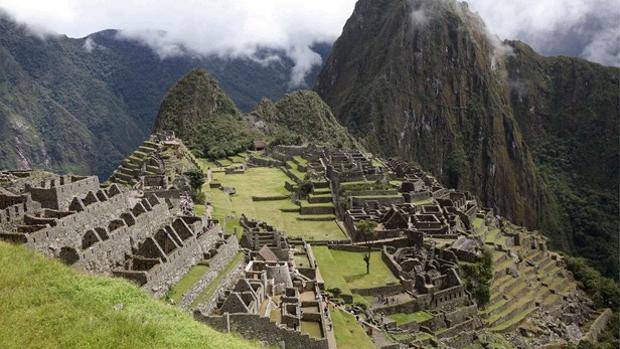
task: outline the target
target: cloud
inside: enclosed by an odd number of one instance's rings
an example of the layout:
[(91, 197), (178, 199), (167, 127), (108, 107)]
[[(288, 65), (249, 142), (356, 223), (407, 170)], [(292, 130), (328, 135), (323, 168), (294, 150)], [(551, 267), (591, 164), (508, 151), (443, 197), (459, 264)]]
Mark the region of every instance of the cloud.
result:
[[(142, 40), (150, 46), (163, 58), (186, 53), (209, 55), (215, 54), (224, 57), (243, 57), (262, 60), (256, 54), (258, 49), (266, 47), (285, 51), (295, 64), (291, 78), (291, 84), (300, 84), (312, 66), (322, 63), (320, 57), (309, 48), (316, 42), (334, 41), (340, 34), (346, 20), (353, 11), (355, 0), (151, 0), (48, 0), (44, 1), (28, 0), (0, 0), (0, 7), (4, 9), (18, 21), (34, 27), (65, 34), (71, 37), (83, 37), (94, 32), (106, 29), (121, 29), (123, 36)], [(264, 62), (277, 62), (273, 59)]]
[(93, 39), (89, 37), (84, 42), (83, 46), (84, 50), (90, 53), (97, 48), (97, 45)]
[(495, 0), (469, 0), (470, 7), (473, 11), (477, 11), (487, 24), (491, 31), (506, 39), (519, 39), (529, 44), (542, 54), (549, 55), (564, 55), (577, 56), (607, 65), (620, 66), (620, 0), (515, 0), (499, 2)]
[[(314, 42), (335, 41), (353, 10), (356, 0), (122, 0), (0, 0), (0, 7), (5, 9), (20, 22), (27, 23), (34, 33), (41, 35), (47, 31), (66, 34), (71, 37), (82, 37), (102, 29), (122, 29), (124, 36), (140, 39), (152, 47), (162, 58), (187, 53), (208, 55), (215, 54), (225, 57), (245, 57), (258, 60), (257, 51), (265, 47), (284, 50), (296, 64), (290, 80), (292, 84), (300, 83), (312, 65), (320, 64), (320, 58), (309, 48)], [(522, 39), (544, 54), (562, 54), (579, 56), (605, 64), (620, 66), (620, 0), (469, 0), (470, 8), (481, 15), (490, 31), (503, 39)], [(412, 20), (422, 24), (428, 18), (424, 8), (417, 12), (412, 14)]]

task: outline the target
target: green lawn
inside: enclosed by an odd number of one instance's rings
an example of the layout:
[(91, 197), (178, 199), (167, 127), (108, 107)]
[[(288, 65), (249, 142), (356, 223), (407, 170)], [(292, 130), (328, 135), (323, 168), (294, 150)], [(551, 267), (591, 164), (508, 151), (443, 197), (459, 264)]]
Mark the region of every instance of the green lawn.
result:
[(415, 322), (419, 323), (430, 319), (434, 316), (424, 311), (420, 311), (413, 313), (398, 313), (389, 315), (389, 318), (393, 319), (399, 325), (407, 324), (408, 323)]
[(370, 349), (374, 349), (375, 347), (369, 336), (365, 333), (364, 329), (358, 324), (353, 315), (336, 308), (331, 308), (331, 317), (333, 325), (333, 328), (338, 348)]
[(154, 299), (141, 289), (126, 280), (83, 274), (22, 247), (0, 242), (0, 315), (0, 342), (3, 348), (236, 348), (256, 348), (255, 344), (214, 330), (193, 320), (191, 316), (181, 310)]
[(236, 163), (238, 164), (245, 163), (246, 159), (244, 157), (238, 155), (232, 156), (231, 156), (227, 158), (233, 162), (231, 163)]
[(197, 204), (195, 204), (194, 207), (194, 215), (201, 217), (205, 214), (205, 209), (206, 211), (205, 205)]
[(201, 168), (205, 173), (209, 169), (214, 169), (220, 167), (213, 162), (212, 162), (206, 159), (199, 158), (197, 161)]
[(413, 203), (417, 205), (427, 205), (432, 204), (434, 200), (432, 199), (434, 198), (430, 197), (428, 198), (413, 200)]
[(304, 180), (306, 173), (298, 170), (297, 164), (292, 161), (287, 161), (288, 168), (290, 172), (294, 175), (300, 180)]
[[(252, 218), (262, 220), (285, 232), (291, 237), (302, 237), (308, 240), (341, 240), (347, 238), (335, 221), (298, 221), (299, 212), (282, 212), (279, 208), (295, 208), (294, 204), (288, 199), (272, 201), (252, 201), (252, 196), (277, 196), (290, 194), (284, 187), (284, 183), (288, 178), (281, 170), (274, 168), (257, 167), (247, 169), (244, 174), (227, 175), (223, 173), (213, 173), (214, 178), (221, 182), (223, 186), (236, 188), (236, 194), (231, 196), (216, 188), (211, 189), (207, 184), (203, 188), (207, 201), (212, 203), (214, 210), (214, 217), (223, 223), (226, 216), (232, 215), (237, 222), (242, 213)], [(229, 219), (227, 224), (231, 224)]]
[(485, 239), (486, 242), (491, 242), (496, 243), (501, 238), (500, 231), (498, 228), (490, 228), (488, 232)]
[[(327, 289), (339, 288), (344, 294), (352, 294), (351, 289), (369, 288), (383, 286), (389, 283), (399, 283), (398, 279), (393, 275), (381, 258), (381, 252), (371, 252), (370, 273), (366, 275), (366, 266), (363, 258), (366, 253), (360, 252), (352, 252), (335, 250), (331, 250), (324, 246), (313, 246), (313, 252), (318, 263), (321, 274), (325, 282)], [(368, 302), (361, 297), (356, 297), (355, 301), (366, 303)]]
[(484, 223), (484, 219), (477, 217), (473, 220), (472, 224), (474, 228), (475, 229), (477, 230), (481, 228)]
[(242, 261), (244, 257), (244, 253), (238, 253), (226, 266), (223, 270), (221, 270), (217, 276), (200, 292), (196, 298), (192, 303), (192, 307), (197, 305), (208, 301), (213, 295), (213, 294), (222, 281), (224, 277), (232, 272), (237, 264)]
[(219, 163), (224, 167), (225, 167), (229, 166), (233, 164), (233, 162), (227, 159), (217, 159), (216, 161)]
[(171, 288), (168, 293), (167, 296), (175, 302), (175, 304), (180, 302), (185, 294), (197, 283), (208, 270), (208, 267), (204, 265), (197, 265), (192, 267), (188, 273), (182, 277), (180, 281)]
[(300, 156), (295, 156), (293, 157), (295, 161), (301, 165), (305, 165), (309, 162), (307, 160)]

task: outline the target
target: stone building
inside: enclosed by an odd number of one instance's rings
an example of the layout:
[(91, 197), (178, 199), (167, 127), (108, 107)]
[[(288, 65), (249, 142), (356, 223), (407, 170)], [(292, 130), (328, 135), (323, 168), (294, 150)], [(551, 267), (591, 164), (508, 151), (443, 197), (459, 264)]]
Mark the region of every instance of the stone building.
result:
[[(233, 330), (250, 339), (258, 339), (275, 346), (283, 341), (287, 348), (315, 348), (320, 349), (335, 348), (335, 338), (328, 325), (331, 321), (329, 315), (326, 311), (327, 307), (321, 294), (322, 280), (317, 280), (316, 264), (309, 245), (302, 241), (298, 242), (301, 247), (294, 247), (290, 245), (286, 236), (264, 223), (255, 221), (242, 217), (241, 224), (244, 228), (242, 246), (248, 249), (249, 262), (246, 266), (242, 275), (222, 297), (211, 314), (195, 311), (195, 318), (221, 330)], [(299, 261), (302, 257), (309, 262), (298, 266), (295, 261)]]

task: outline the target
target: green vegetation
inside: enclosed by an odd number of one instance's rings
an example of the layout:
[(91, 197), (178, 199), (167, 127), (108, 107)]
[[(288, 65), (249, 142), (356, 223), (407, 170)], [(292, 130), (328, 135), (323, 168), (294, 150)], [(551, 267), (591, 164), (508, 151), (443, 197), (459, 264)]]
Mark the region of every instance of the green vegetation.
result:
[[(463, 349), (514, 349), (511, 343), (506, 340), (503, 336), (496, 334), (490, 333), (485, 331), (479, 334), (480, 339), (478, 343), (468, 345)], [(479, 343), (486, 343), (484, 345)]]
[(302, 165), (306, 165), (308, 162), (307, 160), (300, 156), (294, 156), (293, 158), (298, 164)]
[(194, 207), (194, 214), (199, 217), (205, 216), (204, 215), (206, 211), (205, 205), (201, 204), (195, 204)]
[(333, 324), (333, 328), (338, 348), (372, 349), (376, 347), (371, 340), (366, 334), (361, 326), (357, 322), (354, 316), (337, 308), (331, 307), (331, 317)]
[[(392, 46), (390, 38), (398, 36), (411, 25), (402, 14), (403, 2), (385, 3), (356, 8), (339, 42), (334, 48), (316, 85), (316, 90), (331, 108), (338, 119), (374, 153), (404, 158), (418, 163), (449, 187), (469, 190), (482, 199), (482, 205), (493, 205), (520, 224), (541, 228), (551, 239), (552, 246), (587, 258), (608, 277), (619, 279), (620, 223), (619, 181), (620, 137), (618, 125), (620, 69), (593, 63), (578, 58), (541, 56), (525, 43), (518, 41), (505, 43), (515, 52), (505, 59), (504, 72), (508, 79), (495, 79), (494, 61), (479, 20), (472, 12), (453, 6), (455, 2), (435, 1), (424, 12), (433, 14), (436, 25), (419, 28), (414, 36), (406, 37), (399, 47)], [(461, 54), (466, 51), (452, 38), (455, 31), (462, 32), (466, 41), (473, 43), (475, 53), (458, 63), (458, 77), (444, 67), (453, 65), (443, 50)], [(424, 44), (428, 64), (412, 72), (409, 64), (401, 64), (408, 47)], [(412, 121), (412, 115), (418, 116), (430, 112), (445, 122), (445, 127), (437, 125), (430, 126), (421, 120)], [(443, 83), (431, 88), (423, 82), (429, 75)], [(492, 182), (497, 173), (504, 174), (500, 182)], [(425, 128), (429, 131), (419, 134), (410, 130)], [(497, 115), (502, 115), (502, 123), (495, 122)], [(399, 76), (399, 79), (385, 79), (384, 76)]]
[(357, 230), (361, 236), (362, 240), (371, 240), (374, 238), (375, 234), (375, 229), (377, 225), (376, 222), (367, 220), (363, 220), (356, 224), (356, 226)]
[(82, 274), (53, 260), (48, 259), (22, 247), (0, 242), (0, 291), (2, 298), (0, 305), (0, 343), (7, 348), (184, 348), (251, 348), (256, 346), (227, 334), (219, 333), (204, 325), (194, 321), (189, 315), (174, 307), (153, 299), (142, 290), (125, 280)]
[[(219, 80), (226, 91), (242, 110), (250, 111), (263, 96), (278, 99), (290, 90), (290, 74), (294, 61), (286, 59), (275, 65), (268, 65), (244, 58), (222, 58), (215, 56), (180, 55), (172, 59), (162, 59), (148, 47), (137, 41), (120, 38), (117, 31), (109, 30), (92, 34), (89, 40), (97, 44), (93, 52), (86, 52), (83, 38), (69, 38), (63, 35), (46, 37), (44, 41), (4, 15), (0, 19), (0, 30), (3, 39), (0, 45), (0, 68), (3, 84), (0, 88), (0, 113), (3, 117), (0, 129), (0, 168), (17, 168), (23, 155), (33, 168), (45, 168), (64, 173), (95, 174), (106, 179), (113, 169), (147, 137), (167, 89), (194, 67), (204, 67)], [(329, 51), (329, 44), (317, 44), (311, 48), (324, 57)], [(305, 81), (308, 86), (313, 86), (319, 69), (312, 69)]]
[[(274, 168), (259, 168), (248, 168), (244, 174), (227, 175), (223, 173), (213, 173), (213, 177), (225, 186), (236, 188), (236, 194), (231, 196), (216, 188), (209, 188), (207, 184), (202, 188), (206, 195), (206, 200), (212, 204), (214, 209), (214, 217), (223, 223), (226, 216), (232, 215), (237, 222), (242, 213), (251, 218), (262, 220), (286, 232), (291, 237), (301, 237), (311, 240), (341, 240), (347, 238), (335, 221), (306, 221), (296, 219), (307, 217), (300, 216), (299, 212), (282, 212), (281, 208), (299, 209), (288, 199), (269, 201), (252, 201), (252, 196), (266, 197), (271, 196), (286, 196), (290, 194), (284, 187), (284, 183), (288, 178), (281, 170)], [(231, 220), (226, 220), (230, 224)]]
[(206, 70), (196, 69), (184, 76), (166, 95), (163, 101), (155, 123), (155, 131), (173, 130), (198, 157), (221, 158), (234, 155), (246, 150), (256, 135), (233, 102), (220, 88), (216, 80), (210, 77)]
[(245, 257), (243, 253), (239, 252), (218, 274), (198, 295), (194, 300), (191, 305), (195, 306), (204, 302), (212, 298), (213, 294), (217, 289), (220, 285), (224, 277), (230, 274), (234, 269)]
[(197, 283), (208, 270), (208, 267), (204, 265), (197, 265), (192, 267), (188, 273), (183, 276), (181, 280), (170, 289), (166, 296), (177, 304), (181, 301), (183, 297), (190, 289), (193, 286)]
[(578, 258), (566, 256), (567, 267), (573, 274), (576, 280), (582, 283), (585, 290), (594, 302), (596, 306), (600, 308), (607, 307), (614, 309), (618, 309), (620, 306), (620, 285), (613, 280), (602, 276), (597, 270), (588, 265), (587, 261), (582, 258)]
[(483, 254), (482, 261), (475, 263), (459, 262), (459, 266), (462, 272), (461, 274), (465, 284), (466, 289), (472, 294), (478, 305), (482, 307), (488, 303), (490, 299), (490, 288), (493, 275), (493, 255), (491, 251), (485, 248)]
[(291, 173), (300, 180), (302, 181), (305, 179), (306, 173), (304, 172), (299, 171), (297, 167), (297, 164), (292, 161), (287, 161), (288, 168)]
[(419, 311), (414, 313), (399, 313), (388, 315), (392, 320), (396, 321), (397, 325), (401, 325), (406, 324), (413, 322), (420, 323), (433, 318), (432, 315), (424, 311)]
[(204, 193), (202, 193), (202, 188), (205, 182), (205, 176), (203, 172), (199, 169), (188, 171), (183, 174), (189, 178), (190, 184), (192, 190), (191, 195), (193, 202), (199, 204), (204, 204), (205, 200)]
[(206, 173), (206, 171), (209, 169), (213, 169), (211, 170), (218, 168), (219, 166), (212, 161), (202, 158), (198, 158), (197, 161), (202, 170)]
[(313, 251), (326, 286), (326, 289), (339, 289), (342, 294), (350, 295), (354, 296), (354, 300), (363, 304), (368, 304), (367, 300), (360, 296), (352, 294), (351, 289), (359, 289), (383, 286), (387, 284), (395, 284), (399, 281), (392, 273), (381, 258), (381, 253), (376, 251), (371, 252), (370, 267), (370, 273), (366, 274), (366, 265), (364, 261), (365, 252), (353, 252), (333, 250), (325, 246), (314, 246)]
[(253, 113), (270, 126), (267, 133), (272, 139), (272, 144), (299, 144), (305, 141), (309, 141), (318, 144), (327, 144), (341, 148), (359, 148), (360, 146), (337, 121), (328, 105), (324, 103), (314, 91), (295, 91), (285, 96), (275, 103), (265, 98), (259, 103)]

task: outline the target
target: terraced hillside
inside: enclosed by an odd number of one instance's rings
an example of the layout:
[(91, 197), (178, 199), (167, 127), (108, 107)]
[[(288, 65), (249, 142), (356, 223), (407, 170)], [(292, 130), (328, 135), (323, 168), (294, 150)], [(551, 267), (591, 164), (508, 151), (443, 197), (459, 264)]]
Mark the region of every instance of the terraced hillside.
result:
[(180, 139), (175, 138), (172, 136), (167, 137), (161, 134), (154, 134), (148, 139), (136, 150), (132, 154), (122, 161), (118, 168), (114, 170), (108, 181), (114, 183), (132, 186), (139, 182), (141, 176), (151, 176), (164, 175), (168, 177), (170, 182), (173, 182), (177, 174), (192, 170), (197, 170), (199, 167), (197, 160)]
[(530, 234), (520, 246), (506, 246), (505, 236), (494, 236), (491, 230), (487, 236), (488, 242), (492, 242), (502, 249), (494, 251), (494, 267), (495, 271), (491, 289), (491, 297), (489, 303), (482, 312), (484, 314), (486, 323), (492, 331), (502, 332), (514, 329), (525, 320), (527, 316), (541, 307), (551, 308), (559, 303), (564, 297), (568, 297), (576, 288), (576, 284), (571, 274), (562, 267), (561, 258), (558, 254), (539, 248), (533, 248), (540, 237)]

